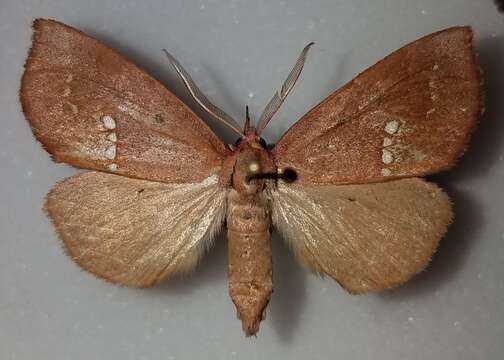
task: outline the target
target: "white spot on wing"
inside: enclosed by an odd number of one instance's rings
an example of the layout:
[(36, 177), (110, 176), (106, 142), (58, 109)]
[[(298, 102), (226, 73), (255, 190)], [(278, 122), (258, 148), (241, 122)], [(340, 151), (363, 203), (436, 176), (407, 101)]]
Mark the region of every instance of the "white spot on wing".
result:
[(381, 170), (381, 174), (384, 176), (391, 176), (392, 174), (391, 170), (388, 168), (384, 168)]
[(436, 64), (433, 66), (433, 70), (435, 71), (439, 70), (439, 66), (440, 65)]
[(394, 159), (393, 156), (392, 152), (388, 151), (390, 150), (383, 149), (382, 152), (382, 161), (384, 164), (388, 164), (392, 163)]
[(66, 79), (65, 81), (66, 83), (70, 83), (73, 79), (73, 75), (71, 74), (69, 74)]
[(110, 163), (112, 164), (107, 165), (107, 169), (111, 171), (117, 171), (118, 167), (118, 165), (114, 163)]
[(399, 122), (396, 120), (392, 120), (388, 122), (385, 127), (385, 131), (390, 134), (395, 134), (399, 128)]
[(111, 130), (116, 128), (116, 123), (114, 119), (109, 115), (106, 115), (102, 117), (102, 121), (105, 128)]
[(108, 159), (115, 159), (116, 155), (116, 146), (115, 144), (110, 146), (105, 150), (105, 157)]

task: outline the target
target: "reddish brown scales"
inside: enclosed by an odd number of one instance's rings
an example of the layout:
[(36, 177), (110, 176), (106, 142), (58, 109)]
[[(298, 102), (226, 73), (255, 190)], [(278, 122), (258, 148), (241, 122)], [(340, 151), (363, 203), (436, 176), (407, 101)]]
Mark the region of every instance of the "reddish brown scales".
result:
[(481, 79), (472, 44), (472, 31), (470, 27), (454, 27), (424, 37), (396, 51), (362, 73), (311, 110), (290, 128), (279, 141), (273, 152), (279, 167), (292, 167), (297, 170), (300, 184), (345, 184), (375, 182), (402, 177), (421, 176), (443, 170), (453, 165), (456, 159), (463, 153), (482, 107)]
[[(248, 121), (237, 149), (228, 150), (204, 123), (176, 97), (131, 62), (99, 42), (66, 25), (52, 20), (35, 20), (33, 44), (22, 80), (20, 98), (33, 132), (55, 160), (99, 171), (76, 175), (57, 184), (47, 196), (46, 208), (70, 257), (83, 268), (100, 277), (119, 284), (140, 287), (151, 286), (175, 274), (193, 269), (226, 220), (229, 244), (229, 290), (247, 336), (256, 333), (272, 292), (272, 273), (270, 228), (272, 224), (288, 240), (299, 259), (312, 269), (330, 275), (350, 292), (358, 293), (395, 286), (409, 279), (427, 264), (451, 219), (450, 199), (436, 186), (417, 178), (397, 180), (402, 177), (415, 177), (448, 168), (463, 152), (482, 106), (480, 80), (472, 45), (472, 33), (469, 27), (448, 28), (405, 46), (366, 71), (311, 110), (285, 134), (271, 153), (261, 145), (259, 136)], [(303, 51), (279, 93), (274, 96), (262, 116), (261, 130), (284, 100), (301, 72), (310, 43)], [(189, 90), (195, 90), (193, 82), (172, 56), (167, 54)], [(230, 117), (204, 99), (211, 115), (225, 120)], [(294, 183), (285, 182), (282, 173), (288, 167), (299, 176)]]
[[(200, 182), (211, 173), (216, 173), (228, 152), (224, 145), (207, 126), (189, 108), (157, 81), (128, 60), (103, 44), (75, 29), (56, 21), (39, 19), (34, 22), (33, 44), (27, 60), (21, 86), (20, 96), (24, 112), (37, 138), (56, 161), (65, 162), (78, 167), (114, 173), (144, 179), (176, 183)], [(112, 119), (110, 126), (106, 126), (104, 119)]]

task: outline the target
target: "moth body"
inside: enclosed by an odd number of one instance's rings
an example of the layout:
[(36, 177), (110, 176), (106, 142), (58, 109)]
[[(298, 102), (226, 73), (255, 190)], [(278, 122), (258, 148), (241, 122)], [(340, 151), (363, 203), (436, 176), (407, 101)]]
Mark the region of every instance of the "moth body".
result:
[(273, 161), (270, 155), (260, 142), (254, 130), (250, 129), (235, 149), (231, 159), (235, 160), (229, 164), (232, 168), (231, 182), (232, 186), (227, 199), (227, 228), (229, 263), (229, 289), (230, 295), (237, 309), (237, 315), (242, 321), (243, 330), (247, 336), (253, 335), (258, 331), (260, 322), (264, 317), (264, 311), (269, 301), (273, 286), (272, 277), (272, 260), (270, 231), (271, 225), (271, 212), (269, 202), (264, 190), (267, 185), (273, 186), (272, 181), (257, 177), (265, 172), (274, 173), (275, 169)]

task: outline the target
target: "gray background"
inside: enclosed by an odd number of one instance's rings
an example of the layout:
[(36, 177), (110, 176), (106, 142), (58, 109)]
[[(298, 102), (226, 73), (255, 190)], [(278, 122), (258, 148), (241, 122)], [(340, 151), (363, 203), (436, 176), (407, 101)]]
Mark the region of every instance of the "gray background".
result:
[[(502, 180), (504, 176), (504, 19), (491, 0), (464, 0), (216, 1), (97, 1), (1, 0), (0, 5), (0, 172), (0, 359), (196, 359), (200, 358), (281, 359), (500, 359), (504, 350), (504, 245)], [(125, 289), (102, 282), (80, 270), (64, 255), (53, 229), (41, 209), (44, 196), (55, 182), (76, 172), (66, 165), (53, 163), (32, 136), (21, 112), (18, 99), (19, 82), (31, 35), (30, 23), (34, 17), (56, 18), (85, 31), (129, 56), (195, 109), (160, 50), (166, 47), (180, 59), (209, 97), (242, 122), (245, 103), (256, 118), (275, 89), (279, 87), (301, 49), (308, 41), (316, 41), (298, 85), (264, 135), (274, 143), (293, 122), (328, 94), (396, 48), (420, 36), (452, 25), (471, 24), (476, 31), (476, 44), (486, 76), (487, 111), (466, 155), (453, 170), (435, 177), (455, 201), (456, 219), (428, 269), (404, 286), (378, 294), (349, 296), (333, 280), (317, 278), (296, 263), (289, 250), (278, 238), (274, 237), (274, 270), (275, 292), (257, 338), (244, 338), (227, 291), (226, 242), (221, 238), (192, 275), (147, 290)], [(212, 122), (211, 126), (228, 141), (234, 137)]]

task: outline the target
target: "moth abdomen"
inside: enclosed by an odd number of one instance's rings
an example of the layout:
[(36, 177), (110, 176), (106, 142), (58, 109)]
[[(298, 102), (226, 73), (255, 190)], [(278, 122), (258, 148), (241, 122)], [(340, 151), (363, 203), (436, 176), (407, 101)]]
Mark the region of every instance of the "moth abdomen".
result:
[(228, 231), (229, 275), (229, 289), (230, 295), (237, 309), (238, 316), (242, 321), (243, 330), (247, 336), (253, 335), (258, 331), (260, 322), (264, 316), (264, 311), (269, 301), (272, 290), (272, 260), (270, 230), (271, 222), (269, 204), (265, 194), (261, 193), (251, 196), (241, 194), (232, 189), (228, 197), (227, 225)]

